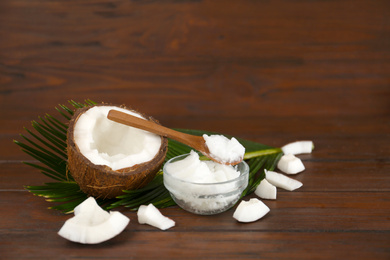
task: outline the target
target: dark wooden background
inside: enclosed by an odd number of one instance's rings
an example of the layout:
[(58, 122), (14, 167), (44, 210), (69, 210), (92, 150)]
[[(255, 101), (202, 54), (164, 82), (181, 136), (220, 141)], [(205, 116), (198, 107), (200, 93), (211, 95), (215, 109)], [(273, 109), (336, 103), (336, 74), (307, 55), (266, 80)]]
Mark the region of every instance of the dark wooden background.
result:
[[(36, 258), (41, 259), (67, 258), (192, 259), (390, 259), (390, 0), (363, 0), (317, 1), (313, 0), (239, 1), (134, 1), (112, 0), (55, 1), (1, 0), (0, 9), (0, 259)], [(47, 113), (56, 114), (54, 107), (71, 99), (78, 101), (89, 99), (130, 106), (154, 117), (166, 126), (217, 131), (279, 147), (290, 141), (305, 139), (313, 140), (316, 146), (313, 154), (300, 156), (307, 169), (295, 177), (305, 184), (301, 189), (290, 193), (279, 189), (277, 201), (264, 201), (272, 211), (262, 220), (248, 224), (237, 223), (232, 217), (233, 210), (214, 216), (196, 216), (174, 207), (162, 210), (164, 214), (175, 220), (178, 225), (164, 232), (152, 227), (138, 224), (135, 212), (123, 211), (132, 220), (125, 231), (117, 237), (100, 245), (88, 246), (68, 242), (56, 234), (68, 216), (47, 208), (51, 204), (25, 191), (22, 185), (37, 185), (51, 180), (20, 162), (33, 160), (12, 143), (30, 122)]]

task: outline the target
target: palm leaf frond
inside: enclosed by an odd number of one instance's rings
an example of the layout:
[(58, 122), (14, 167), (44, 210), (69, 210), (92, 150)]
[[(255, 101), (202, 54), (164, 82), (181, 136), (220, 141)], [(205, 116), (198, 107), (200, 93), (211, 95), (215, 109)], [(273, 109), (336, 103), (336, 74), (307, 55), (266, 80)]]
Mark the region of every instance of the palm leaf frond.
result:
[[(33, 130), (25, 129), (29, 135), (20, 135), (27, 142), (13, 141), (26, 153), (37, 160), (39, 163), (24, 162), (25, 164), (41, 171), (41, 173), (49, 177), (55, 181), (38, 186), (25, 186), (26, 189), (35, 195), (43, 197), (48, 201), (57, 204), (49, 208), (58, 210), (64, 213), (70, 213), (80, 203), (89, 196), (82, 192), (79, 186), (67, 171), (66, 135), (67, 131), (67, 122), (71, 119), (75, 109), (91, 106), (97, 104), (91, 100), (86, 100), (84, 104), (72, 100), (68, 102), (72, 107), (70, 108), (63, 104), (55, 108), (61, 117), (58, 118), (48, 114), (44, 117), (39, 117), (40, 121), (32, 121)], [(114, 199), (97, 199), (97, 203), (106, 209), (111, 209), (119, 207), (124, 207), (135, 211), (141, 205), (152, 203), (159, 208), (169, 207), (175, 205), (168, 191), (163, 184), (163, 177), (162, 170), (161, 170), (150, 183), (143, 188), (135, 190), (125, 190), (124, 194)], [(247, 149), (244, 158), (250, 167), (249, 184), (242, 194), (244, 196), (249, 194), (254, 191), (257, 186), (264, 177), (264, 169), (273, 170), (283, 152), (280, 149), (243, 139), (237, 138), (240, 143)], [(193, 149), (174, 140), (169, 139), (168, 146), (168, 150), (165, 162), (170, 159), (176, 156), (188, 153)], [(179, 131), (195, 135), (201, 135), (205, 134), (210, 135), (219, 133), (197, 130), (175, 129)]]

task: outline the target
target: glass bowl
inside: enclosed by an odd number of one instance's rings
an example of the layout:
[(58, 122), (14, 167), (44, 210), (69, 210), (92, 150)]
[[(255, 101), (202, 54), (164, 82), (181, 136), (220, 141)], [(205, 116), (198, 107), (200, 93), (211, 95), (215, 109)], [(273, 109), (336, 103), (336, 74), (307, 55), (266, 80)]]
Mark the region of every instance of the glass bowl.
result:
[(171, 196), (178, 206), (189, 212), (201, 215), (211, 215), (223, 212), (233, 207), (240, 198), (242, 193), (248, 184), (249, 167), (245, 161), (243, 161), (234, 167), (241, 173), (237, 178), (225, 182), (209, 183), (197, 183), (191, 182), (177, 178), (167, 171), (167, 164), (182, 160), (190, 154), (185, 154), (173, 158), (166, 162), (163, 168), (163, 175), (164, 185), (170, 193)]

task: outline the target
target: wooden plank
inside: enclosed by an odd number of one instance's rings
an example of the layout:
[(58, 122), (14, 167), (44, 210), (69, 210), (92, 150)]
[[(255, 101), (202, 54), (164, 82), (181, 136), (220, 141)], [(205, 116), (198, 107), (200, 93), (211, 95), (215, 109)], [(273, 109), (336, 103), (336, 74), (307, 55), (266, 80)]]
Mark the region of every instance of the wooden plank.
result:
[(111, 240), (98, 245), (88, 246), (72, 243), (61, 238), (54, 232), (43, 233), (39, 230), (28, 231), (10, 230), (0, 236), (0, 249), (4, 258), (19, 258), (22, 254), (39, 258), (55, 258), (60, 255), (66, 258), (88, 258), (111, 259), (115, 258), (138, 259), (149, 259), (153, 258), (164, 259), (379, 259), (388, 260), (390, 238), (388, 233), (377, 233), (373, 232), (355, 233), (331, 232), (320, 233), (316, 232), (229, 232), (217, 233), (204, 231), (196, 232), (177, 232), (173, 231), (163, 232), (158, 231), (146, 232), (135, 232), (128, 230)]
[(47, 204), (43, 199), (31, 196), (24, 192), (4, 192), (0, 194), (8, 199), (0, 202), (2, 208), (8, 213), (0, 215), (0, 249), (4, 258), (16, 258), (27, 255), (42, 258), (48, 258), (60, 255), (71, 257), (113, 258), (118, 257), (151, 259), (158, 256), (162, 259), (179, 259), (185, 257), (191, 259), (208, 258), (217, 259), (249, 258), (306, 259), (325, 259), (334, 258), (357, 259), (386, 259), (390, 253), (388, 245), (390, 241), (389, 210), (389, 194), (377, 193), (332, 193), (328, 194), (311, 193), (298, 193), (285, 194), (275, 202), (267, 203), (271, 208), (271, 213), (261, 220), (253, 223), (245, 224), (238, 223), (231, 217), (232, 211), (213, 216), (199, 216), (185, 212), (176, 208), (162, 209), (163, 214), (175, 220), (177, 226), (165, 232), (147, 225), (139, 225), (135, 212), (124, 212), (132, 221), (122, 234), (107, 242), (89, 247), (69, 242), (58, 236), (57, 233), (65, 220), (71, 217), (45, 208)]
[[(390, 192), (331, 192), (327, 193), (311, 192), (296, 192), (290, 193), (284, 192), (279, 194), (277, 201), (262, 200), (272, 210), (264, 218), (257, 222), (244, 224), (237, 222), (233, 217), (234, 207), (225, 213), (209, 216), (201, 216), (189, 213), (177, 207), (162, 209), (161, 212), (175, 221), (176, 225), (173, 230), (179, 232), (196, 232), (205, 231), (224, 232), (228, 231), (245, 232), (261, 232), (265, 231), (292, 232), (369, 232), (390, 232), (389, 218), (390, 214)], [(7, 214), (0, 216), (0, 229), (15, 229), (28, 231), (38, 229), (46, 232), (50, 232), (60, 227), (65, 220), (71, 217), (71, 215), (64, 215), (57, 211), (46, 209), (56, 204), (46, 202), (44, 198), (36, 197), (25, 191), (1, 191), (1, 196), (8, 199), (0, 202), (0, 206), (7, 210)], [(136, 213), (125, 209), (117, 209), (128, 215), (133, 223), (138, 223)], [(142, 231), (152, 231), (156, 228), (145, 225), (134, 225), (131, 229)], [(30, 216), (28, 221), (21, 221), (25, 216)], [(53, 223), (52, 227), (46, 223)], [(252, 195), (245, 198), (256, 197)]]
[[(12, 163), (1, 163), (2, 172), (0, 176), (0, 191), (5, 190), (23, 190), (26, 185), (34, 186), (35, 185), (42, 185), (47, 182), (54, 182), (56, 181), (48, 177), (43, 174), (39, 170), (28, 165), (26, 165), (20, 162), (16, 162)], [(36, 161), (28, 161), (30, 162), (37, 163)]]

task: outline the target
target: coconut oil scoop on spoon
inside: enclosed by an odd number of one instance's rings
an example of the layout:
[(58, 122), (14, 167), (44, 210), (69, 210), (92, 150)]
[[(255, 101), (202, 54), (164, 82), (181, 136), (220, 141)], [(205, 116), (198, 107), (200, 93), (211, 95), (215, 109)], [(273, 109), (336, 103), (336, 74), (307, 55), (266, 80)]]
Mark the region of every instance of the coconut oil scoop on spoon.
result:
[(147, 120), (142, 119), (116, 110), (110, 110), (107, 116), (108, 119), (119, 123), (144, 130), (166, 137), (173, 139), (187, 145), (200, 152), (204, 155), (217, 163), (229, 165), (235, 165), (241, 162), (245, 153), (245, 149), (235, 138), (229, 139), (220, 135), (213, 135), (209, 136), (205, 135), (201, 136), (197, 136), (184, 133), (173, 130)]

